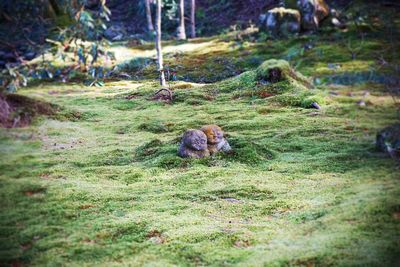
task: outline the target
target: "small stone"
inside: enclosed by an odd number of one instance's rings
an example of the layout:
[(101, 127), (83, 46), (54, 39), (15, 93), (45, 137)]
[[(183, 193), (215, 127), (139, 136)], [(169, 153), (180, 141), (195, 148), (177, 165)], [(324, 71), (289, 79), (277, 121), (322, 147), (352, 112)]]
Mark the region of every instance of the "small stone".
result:
[(304, 47), (305, 50), (311, 50), (314, 46), (313, 45), (308, 43), (309, 44), (305, 44)]
[(357, 104), (361, 107), (366, 107), (366, 102), (362, 100), (358, 101)]
[(36, 54), (35, 52), (28, 52), (24, 54), (24, 58), (27, 60), (31, 60), (35, 58)]
[(311, 104), (311, 108), (314, 108), (320, 110), (321, 108), (318, 103), (314, 102), (312, 103)]

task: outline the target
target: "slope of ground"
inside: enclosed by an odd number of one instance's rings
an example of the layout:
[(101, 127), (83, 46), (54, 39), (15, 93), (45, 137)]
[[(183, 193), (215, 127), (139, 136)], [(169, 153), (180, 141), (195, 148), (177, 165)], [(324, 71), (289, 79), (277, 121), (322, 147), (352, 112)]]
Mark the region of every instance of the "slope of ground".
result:
[[(360, 107), (355, 103), (369, 86), (331, 88), (340, 95), (326, 97), (329, 104), (320, 112), (281, 105), (267, 99), (255, 99), (248, 96), (232, 98), (232, 93), (221, 93), (216, 86), (200, 87), (194, 84), (178, 84), (175, 93), (176, 101), (171, 105), (150, 100), (157, 85), (152, 82), (118, 82), (109, 84), (107, 88), (96, 89), (73, 85), (45, 85), (24, 91), (27, 95), (44, 98), (78, 112), (77, 120), (69, 121), (45, 120), (32, 127), (1, 131), (1, 261), (10, 263), (57, 264), (141, 265), (146, 262), (161, 265), (316, 265), (389, 265), (398, 260), (399, 218), (400, 211), (398, 169), (394, 161), (375, 151), (373, 142), (377, 129), (396, 121), (395, 108), (390, 97), (377, 91), (369, 93), (367, 107)], [(219, 123), (226, 131), (236, 153), (203, 160), (182, 160), (176, 156), (179, 138), (186, 128), (196, 128), (209, 123)], [(346, 95), (350, 88), (354, 96)]]
[[(33, 85), (19, 93), (64, 107), (62, 116), (38, 119), (27, 128), (0, 129), (0, 263), (5, 265), (140, 266), (191, 266), (195, 265), (230, 266), (397, 266), (400, 259), (400, 185), (398, 164), (387, 156), (376, 151), (374, 146), (375, 134), (379, 129), (398, 121), (398, 106), (389, 92), (397, 77), (392, 66), (399, 63), (397, 35), (390, 39), (383, 39), (384, 31), (370, 31), (363, 40), (361, 48), (354, 50), (349, 43), (362, 41), (350, 31), (337, 38), (330, 31), (318, 37), (303, 37), (291, 40), (252, 42), (237, 33), (193, 41), (188, 44), (165, 42), (166, 51), (184, 50), (176, 56), (172, 53), (167, 54), (166, 63), (177, 70), (180, 82), (173, 82), (174, 100), (169, 104), (153, 100), (153, 94), (159, 87), (155, 81), (156, 73), (152, 64), (133, 68), (130, 73), (135, 78), (128, 81), (107, 81), (106, 86), (97, 88), (74, 84), (45, 83)], [(198, 160), (182, 159), (176, 156), (180, 136), (187, 128), (198, 128), (212, 122), (224, 127), (235, 153)], [(292, 92), (278, 94), (261, 82), (254, 85), (253, 70), (266, 60), (271, 58), (286, 59), (300, 72), (312, 78), (316, 84), (303, 95)], [(120, 51), (134, 57), (152, 58), (152, 51), (148, 45)], [(320, 101), (322, 110), (307, 109), (297, 104), (303, 101), (303, 97), (314, 97)]]

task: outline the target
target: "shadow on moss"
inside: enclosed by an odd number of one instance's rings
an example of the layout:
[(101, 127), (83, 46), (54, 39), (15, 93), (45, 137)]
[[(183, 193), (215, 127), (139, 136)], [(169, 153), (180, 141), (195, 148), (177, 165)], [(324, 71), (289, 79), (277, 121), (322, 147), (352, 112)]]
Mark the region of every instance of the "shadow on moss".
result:
[(185, 168), (197, 165), (202, 165), (210, 167), (216, 166), (225, 167), (232, 163), (239, 163), (251, 166), (262, 164), (275, 157), (275, 153), (265, 146), (254, 142), (250, 142), (242, 138), (237, 138), (230, 140), (233, 152), (229, 153), (220, 153), (208, 158), (198, 159), (184, 159), (177, 156), (177, 151), (179, 144), (176, 139), (169, 142), (165, 143), (157, 139), (151, 141), (137, 148), (135, 152), (134, 162), (142, 162), (146, 165), (153, 167), (158, 167), (167, 169), (180, 168)]
[(168, 126), (168, 124), (161, 122), (156, 121), (154, 122), (148, 122), (140, 124), (138, 127), (139, 130), (154, 133), (162, 133), (169, 132), (170, 130)]
[(222, 199), (226, 200), (231, 202), (238, 203), (242, 200), (267, 200), (274, 199), (275, 197), (272, 191), (265, 189), (259, 189), (252, 185), (248, 186), (243, 186), (237, 185), (239, 186), (230, 186), (226, 188), (199, 193), (195, 194), (179, 193), (175, 194), (174, 197), (184, 200), (195, 201), (214, 201)]

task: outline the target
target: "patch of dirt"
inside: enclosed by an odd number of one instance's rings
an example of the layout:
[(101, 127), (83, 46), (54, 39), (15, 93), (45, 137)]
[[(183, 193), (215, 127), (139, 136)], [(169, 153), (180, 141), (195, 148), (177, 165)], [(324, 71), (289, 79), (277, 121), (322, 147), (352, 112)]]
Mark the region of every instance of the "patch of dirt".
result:
[(38, 188), (36, 189), (25, 191), (23, 193), (25, 196), (32, 197), (39, 194), (43, 194), (47, 191), (46, 190), (45, 188)]
[(28, 97), (16, 94), (5, 94), (7, 95), (0, 94), (0, 126), (6, 128), (25, 127), (32, 123), (33, 120), (36, 116), (43, 115), (49, 116), (54, 115), (59, 111), (59, 107), (55, 105), (42, 101), (33, 99)]
[(238, 240), (234, 242), (234, 246), (238, 248), (246, 248), (250, 246), (251, 245), (250, 241), (246, 240)]
[(153, 230), (151, 231), (147, 234), (147, 238), (152, 242), (156, 244), (161, 244), (165, 242), (165, 238), (161, 235), (163, 234), (157, 230)]
[(258, 94), (260, 98), (267, 98), (272, 96), (274, 95), (268, 92), (262, 91), (258, 93)]
[(82, 205), (78, 208), (81, 210), (84, 210), (92, 208), (96, 207), (95, 206), (90, 204), (85, 204), (87, 205)]

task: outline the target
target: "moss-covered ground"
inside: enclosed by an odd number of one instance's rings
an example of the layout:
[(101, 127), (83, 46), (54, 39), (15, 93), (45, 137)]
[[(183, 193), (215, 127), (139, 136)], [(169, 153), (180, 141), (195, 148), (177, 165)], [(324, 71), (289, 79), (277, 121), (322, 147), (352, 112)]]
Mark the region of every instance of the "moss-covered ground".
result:
[[(354, 58), (345, 48), (343, 39), (332, 39), (332, 32), (290, 40), (254, 42), (233, 39), (228, 35), (192, 41), (193, 47), (173, 58), (167, 55), (167, 64), (178, 69), (178, 79), (190, 81), (173, 82), (174, 100), (171, 104), (152, 100), (153, 94), (159, 87), (154, 79), (153, 65), (136, 73), (137, 77), (128, 81), (107, 81), (105, 87), (87, 87), (80, 84), (42, 83), (23, 89), (18, 93), (59, 105), (63, 109), (58, 116), (37, 119), (30, 127), (0, 130), (0, 265), (73, 266), (232, 266), (396, 266), (400, 261), (400, 170), (395, 161), (374, 149), (374, 139), (378, 130), (398, 120), (397, 108), (385, 85), (374, 80), (359, 80), (359, 74), (371, 70), (378, 75), (392, 75), (386, 65), (382, 67), (375, 51), (396, 51), (399, 45), (373, 34), (363, 40), (363, 47)], [(312, 79), (345, 73), (351, 77), (348, 83), (330, 84), (323, 80), (304, 93), (289, 92), (281, 94), (268, 84), (254, 84), (255, 70), (263, 61), (271, 58), (286, 59), (298, 70)], [(223, 127), (234, 150), (232, 154), (197, 160), (182, 159), (176, 156), (180, 136), (187, 128), (197, 128), (210, 123)], [(152, 53), (150, 47), (144, 46), (126, 51), (139, 58)], [(320, 103), (322, 110), (307, 109), (310, 98)], [(182, 43), (168, 42), (165, 49), (172, 51), (182, 48)], [(301, 49), (312, 40), (312, 49)], [(357, 39), (345, 32), (342, 37)], [(398, 55), (390, 60), (398, 63)], [(205, 85), (197, 82), (214, 82)]]

